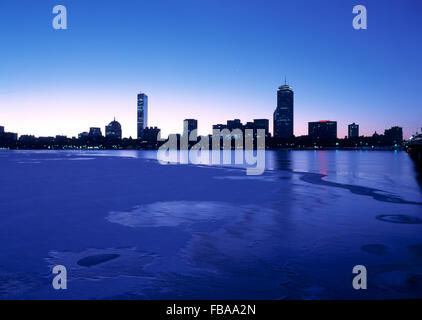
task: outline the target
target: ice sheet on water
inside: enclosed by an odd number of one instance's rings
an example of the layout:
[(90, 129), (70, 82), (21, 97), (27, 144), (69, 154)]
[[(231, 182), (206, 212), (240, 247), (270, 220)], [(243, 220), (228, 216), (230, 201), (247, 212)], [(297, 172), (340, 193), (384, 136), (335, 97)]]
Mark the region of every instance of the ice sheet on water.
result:
[(66, 266), (69, 280), (76, 279), (89, 279), (91, 280), (107, 278), (113, 278), (123, 276), (145, 276), (144, 268), (155, 260), (155, 255), (139, 252), (134, 248), (90, 248), (81, 252), (63, 251), (51, 251), (46, 259), (47, 264), (52, 268), (56, 265), (62, 265)]
[[(268, 215), (276, 215), (277, 211), (270, 208), (266, 208), (256, 205), (238, 205), (229, 203), (213, 201), (161, 201), (137, 206), (129, 211), (120, 211), (112, 212), (106, 217), (108, 221), (130, 227), (168, 227), (189, 226), (206, 222), (210, 226), (218, 221), (233, 222), (239, 220), (243, 220), (245, 216), (255, 215), (257, 220), (262, 219), (265, 221)], [(259, 221), (264, 225), (267, 223)]]
[(175, 227), (181, 225), (190, 225), (196, 222), (213, 221), (225, 218), (229, 213), (238, 211), (239, 207), (229, 203), (206, 201), (164, 201), (136, 206), (133, 210), (129, 211), (110, 212), (107, 218), (110, 222), (117, 223), (125, 226), (134, 227)]

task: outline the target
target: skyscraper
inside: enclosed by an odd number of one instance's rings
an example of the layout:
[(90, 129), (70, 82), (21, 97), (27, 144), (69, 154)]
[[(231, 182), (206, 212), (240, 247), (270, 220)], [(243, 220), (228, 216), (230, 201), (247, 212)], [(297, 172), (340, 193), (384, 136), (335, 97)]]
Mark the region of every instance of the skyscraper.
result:
[(359, 137), (359, 125), (353, 123), (348, 125), (348, 138), (355, 138)]
[(285, 84), (279, 87), (277, 93), (277, 107), (274, 113), (274, 137), (280, 139), (288, 139), (293, 137), (293, 122), (294, 118), (293, 116), (294, 108), (293, 110), (294, 102), (294, 95), (293, 90), (285, 81)]
[(142, 140), (143, 136), (143, 130), (147, 127), (148, 107), (148, 96), (142, 92), (138, 94), (137, 99), (137, 138)]

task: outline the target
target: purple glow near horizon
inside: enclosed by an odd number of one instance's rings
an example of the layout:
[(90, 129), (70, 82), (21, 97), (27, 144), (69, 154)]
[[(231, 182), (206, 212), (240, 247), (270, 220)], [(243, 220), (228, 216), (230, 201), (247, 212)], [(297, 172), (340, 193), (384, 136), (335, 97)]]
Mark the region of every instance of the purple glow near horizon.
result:
[[(136, 94), (141, 90), (149, 95), (149, 126), (161, 127), (163, 136), (181, 131), (184, 118), (198, 118), (199, 134), (210, 134), (212, 125), (236, 118), (245, 122), (260, 118), (268, 118), (272, 128), (272, 117), (276, 104), (276, 89), (284, 80), (284, 75), (295, 92), (295, 136), (307, 134), (307, 122), (326, 119), (338, 121), (338, 138), (347, 136), (347, 125), (354, 122), (360, 125), (360, 135), (371, 135), (396, 125), (402, 127), (406, 139), (422, 126), (422, 93), (420, 89), (422, 69), (419, 54), (422, 48), (420, 40), (421, 22), (417, 13), (422, 8), (419, 2), (367, 1), (369, 30), (357, 31), (351, 27), (353, 2), (327, 0), (320, 4), (303, 1), (292, 2), (267, 1), (235, 2), (206, 1), (199, 3), (185, 0), (179, 3), (137, 3), (121, 1), (79, 3), (64, 1), (69, 13), (69, 30), (57, 31), (51, 27), (53, 1), (36, 2), (26, 1), (2, 3), (0, 30), (3, 46), (0, 83), (0, 123), (7, 131), (44, 136), (66, 135), (71, 137), (92, 127), (103, 127), (115, 118), (122, 124), (124, 137), (136, 137)], [(390, 22), (394, 11), (394, 23)]]

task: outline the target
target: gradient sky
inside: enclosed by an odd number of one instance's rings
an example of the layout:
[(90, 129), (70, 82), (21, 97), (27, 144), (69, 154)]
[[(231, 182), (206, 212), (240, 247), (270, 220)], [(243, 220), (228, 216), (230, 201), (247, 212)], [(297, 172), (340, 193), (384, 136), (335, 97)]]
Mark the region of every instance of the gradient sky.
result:
[[(307, 134), (307, 121), (338, 120), (338, 137), (347, 135), (347, 124), (354, 122), (360, 124), (361, 134), (369, 135), (395, 125), (403, 126), (406, 139), (422, 125), (422, 0), (398, 0), (296, 0), (292, 1), (244, 0), (147, 1), (111, 0), (38, 0), (1, 0), (0, 5), (0, 123), (8, 131), (39, 136), (62, 134), (74, 136), (92, 126), (103, 127), (115, 117), (122, 124), (124, 136), (136, 137), (136, 95), (141, 90), (149, 95), (149, 124), (163, 129), (163, 137), (172, 132), (181, 132), (183, 118), (198, 118), (200, 134), (210, 134), (212, 124), (224, 122), (228, 119), (238, 118), (245, 122), (257, 118), (271, 118), (276, 105), (276, 90), (286, 77), (295, 92), (295, 135)], [(355, 31), (352, 27), (352, 7), (358, 4), (364, 4), (368, 11), (368, 30)], [(52, 28), (52, 8), (59, 4), (66, 5), (68, 13), (68, 30), (57, 31)]]

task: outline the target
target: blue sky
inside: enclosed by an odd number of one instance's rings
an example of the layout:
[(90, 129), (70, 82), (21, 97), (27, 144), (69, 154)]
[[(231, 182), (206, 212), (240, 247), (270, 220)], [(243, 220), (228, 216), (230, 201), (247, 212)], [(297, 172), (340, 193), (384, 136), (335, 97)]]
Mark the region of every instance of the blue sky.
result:
[[(347, 134), (347, 124), (354, 122), (360, 124), (362, 134), (369, 134), (396, 125), (403, 126), (406, 138), (422, 125), (422, 40), (422, 2), (417, 0), (357, 1), (312, 0), (278, 1), (208, 1), (128, 1), (61, 0), (21, 1), (2, 0), (0, 4), (0, 125), (20, 134), (50, 135), (63, 134), (74, 136), (92, 126), (103, 127), (115, 117), (123, 125), (123, 136), (136, 136), (136, 95), (141, 90), (149, 95), (149, 124), (163, 129), (163, 135), (181, 131), (183, 118), (198, 118), (200, 134), (209, 134), (212, 124), (224, 122), (228, 119), (239, 118), (245, 122), (255, 118), (272, 118), (276, 102), (276, 88), (284, 82), (284, 75), (295, 91), (295, 135), (307, 134), (307, 122), (325, 119), (338, 121), (339, 138)], [(352, 28), (352, 7), (358, 4), (365, 5), (368, 11), (368, 29), (357, 31)], [(65, 5), (68, 12), (68, 30), (53, 30), (51, 23), (53, 18), (52, 9), (57, 4)]]

